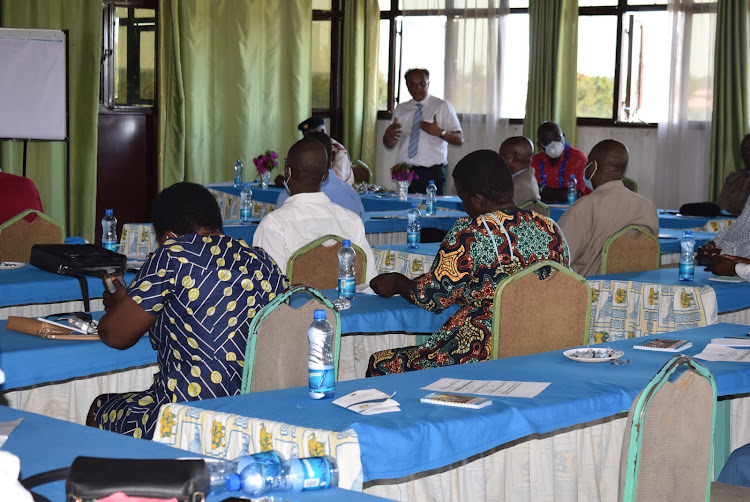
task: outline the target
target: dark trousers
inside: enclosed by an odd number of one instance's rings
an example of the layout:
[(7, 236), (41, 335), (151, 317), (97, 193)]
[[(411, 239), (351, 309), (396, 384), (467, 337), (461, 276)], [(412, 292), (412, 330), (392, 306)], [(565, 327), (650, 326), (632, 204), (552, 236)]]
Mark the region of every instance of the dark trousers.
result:
[(429, 167), (411, 165), (410, 168), (418, 177), (418, 179), (413, 179), (410, 184), (408, 191), (408, 193), (425, 193), (430, 180), (433, 180), (437, 188), (437, 195), (443, 195), (446, 176), (445, 172), (446, 164), (437, 164)]

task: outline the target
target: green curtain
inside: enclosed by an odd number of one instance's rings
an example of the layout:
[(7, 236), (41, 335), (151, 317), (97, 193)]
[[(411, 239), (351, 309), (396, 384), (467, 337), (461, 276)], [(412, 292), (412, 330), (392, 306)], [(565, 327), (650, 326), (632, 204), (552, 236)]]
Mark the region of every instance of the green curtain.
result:
[[(268, 150), (275, 150), (283, 160), (289, 147), (299, 138), (296, 125), (309, 116), (311, 107), (311, 61), (312, 9), (311, 0), (268, 2), (261, 0), (160, 0), (159, 6), (158, 177), (160, 189), (180, 181), (191, 181), (203, 184), (233, 179), (233, 164), (240, 158), (246, 166), (246, 181), (258, 176), (251, 159)], [(283, 169), (282, 161), (271, 177)]]
[[(89, 0), (3, 0), (0, 4), (0, 26), (14, 28), (53, 29), (69, 29), (69, 89), (71, 197), (71, 227), (66, 229), (67, 235), (79, 235), (93, 242), (95, 228), (97, 149), (97, 125), (100, 77), (100, 64), (102, 37), (102, 3)], [(45, 213), (63, 226), (66, 218), (65, 181), (65, 168), (66, 150), (64, 142), (29, 142), (27, 156), (27, 176), (35, 182), (40, 193)], [(0, 145), (0, 165), (4, 171), (21, 175), (23, 143), (19, 141), (2, 141)]]
[(551, 120), (559, 124), (565, 134), (567, 141), (572, 145), (576, 145), (576, 109), (578, 0), (529, 1), (529, 26), (530, 40), (528, 88), (525, 119), (523, 125), (523, 135), (536, 140), (536, 130), (542, 122)]
[(726, 176), (735, 171), (744, 167), (740, 157), (739, 148), (741, 140), (748, 131), (750, 124), (750, 103), (748, 99), (748, 45), (750, 41), (748, 37), (748, 0), (723, 0), (718, 2), (715, 47), (711, 151), (710, 197), (717, 201)]
[(344, 16), (343, 61), (343, 82), (344, 144), (353, 160), (361, 159), (374, 170), (375, 166), (377, 141), (377, 107), (378, 51), (379, 47), (380, 13), (378, 0), (350, 0), (346, 5)]

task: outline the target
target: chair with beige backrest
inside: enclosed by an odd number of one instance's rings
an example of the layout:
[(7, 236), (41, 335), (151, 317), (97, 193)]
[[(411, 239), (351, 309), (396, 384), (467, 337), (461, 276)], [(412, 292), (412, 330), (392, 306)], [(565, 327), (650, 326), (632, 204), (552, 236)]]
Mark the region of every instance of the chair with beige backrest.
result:
[(361, 160), (358, 160), (352, 163), (352, 167), (354, 175), (355, 183), (370, 183), (373, 178), (371, 168)]
[[(327, 289), (335, 289), (338, 285), (338, 251), (342, 246), (343, 238), (335, 235), (327, 235), (317, 239), (295, 251), (289, 259), (287, 265), (286, 273), (292, 284), (302, 284), (322, 290)], [(356, 251), (355, 262), (356, 283), (361, 284), (365, 282), (365, 273), (367, 265), (367, 260), (364, 251), (358, 246), (352, 243), (351, 247)]]
[[(694, 502), (750, 500), (750, 488), (711, 482), (713, 459), (713, 446), (717, 389), (714, 377), (707, 368), (688, 356), (678, 355), (668, 361), (635, 399), (628, 414), (621, 455), (620, 474), (620, 501), (625, 502), (648, 501), (671, 501)], [(684, 371), (678, 372), (684, 366)]]
[(531, 210), (535, 212), (544, 216), (549, 217), (550, 213), (549, 207), (543, 202), (539, 201), (530, 200), (530, 201), (525, 202), (519, 206), (519, 208)]
[(588, 343), (591, 291), (586, 280), (558, 262), (540, 261), (501, 281), (495, 292), (492, 325), (492, 358), (517, 356), (564, 349), (584, 345)]
[[(64, 242), (64, 235), (62, 227), (48, 216), (36, 210), (29, 209), (22, 212), (0, 225), (0, 261), (28, 262), (32, 246), (36, 244), (60, 244)], [(25, 219), (29, 215), (35, 215), (34, 219), (30, 222)]]
[[(293, 286), (278, 296), (257, 312), (250, 325), (245, 356), (241, 393), (256, 392), (308, 385), (308, 375), (307, 362), (309, 354), (309, 344), (306, 332), (313, 321), (314, 309), (324, 309), (327, 313), (327, 321), (332, 325), (334, 336), (334, 375), (337, 380), (340, 347), (341, 325), (339, 313), (330, 300), (317, 290), (304, 286)], [(294, 295), (306, 295), (312, 298), (297, 308), (287, 304)]]
[(609, 274), (633, 272), (652, 270), (660, 268), (660, 247), (658, 238), (643, 226), (635, 225), (629, 225), (608, 238), (603, 246), (600, 269), (600, 274)]

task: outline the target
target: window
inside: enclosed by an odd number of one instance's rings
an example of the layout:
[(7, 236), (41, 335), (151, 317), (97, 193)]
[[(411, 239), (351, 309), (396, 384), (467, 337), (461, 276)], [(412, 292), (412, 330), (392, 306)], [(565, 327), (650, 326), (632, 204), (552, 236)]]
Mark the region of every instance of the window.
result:
[(343, 0), (313, 0), (312, 50), (312, 114), (330, 119), (329, 135), (340, 139), (342, 114), (341, 105), (341, 96), (342, 92), (341, 83)]
[(156, 101), (156, 0), (130, 1), (106, 1), (103, 5), (103, 36), (101, 66), (100, 105), (106, 108), (129, 107), (153, 107)]

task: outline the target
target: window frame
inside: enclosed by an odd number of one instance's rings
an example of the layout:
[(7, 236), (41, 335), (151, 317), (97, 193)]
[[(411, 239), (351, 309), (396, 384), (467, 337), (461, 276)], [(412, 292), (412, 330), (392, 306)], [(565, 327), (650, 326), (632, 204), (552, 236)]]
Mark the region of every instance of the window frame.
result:
[[(103, 0), (102, 20), (103, 24), (101, 57), (100, 62), (100, 87), (99, 106), (100, 110), (133, 112), (138, 110), (148, 113), (157, 108), (158, 90), (158, 0)], [(114, 52), (115, 46), (114, 21), (117, 8), (140, 9), (154, 9), (154, 29), (145, 31), (154, 31), (154, 96), (153, 103), (144, 102), (137, 105), (128, 104), (124, 105), (115, 104), (115, 89), (116, 83), (115, 78), (116, 74)], [(128, 48), (128, 70), (141, 65), (130, 65), (134, 58), (140, 56)]]
[(331, 10), (313, 10), (313, 21), (331, 21), (331, 68), (329, 94), (329, 108), (311, 108), (312, 115), (329, 119), (330, 126), (328, 132), (331, 137), (341, 140), (343, 132), (342, 81), (343, 70), (342, 66), (343, 58), (343, 29), (344, 7), (343, 0), (331, 0)]

